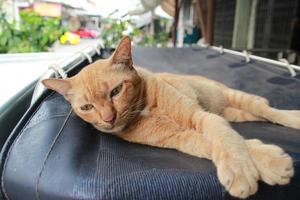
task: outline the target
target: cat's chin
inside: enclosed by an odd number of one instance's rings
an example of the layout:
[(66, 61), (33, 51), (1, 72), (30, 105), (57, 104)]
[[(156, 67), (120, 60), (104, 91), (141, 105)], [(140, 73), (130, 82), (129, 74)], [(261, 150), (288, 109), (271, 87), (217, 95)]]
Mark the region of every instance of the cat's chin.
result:
[(114, 133), (116, 134), (123, 130), (125, 127), (125, 125), (114, 127), (109, 129), (98, 127), (100, 126), (94, 125), (93, 125), (96, 129), (102, 132), (109, 133)]

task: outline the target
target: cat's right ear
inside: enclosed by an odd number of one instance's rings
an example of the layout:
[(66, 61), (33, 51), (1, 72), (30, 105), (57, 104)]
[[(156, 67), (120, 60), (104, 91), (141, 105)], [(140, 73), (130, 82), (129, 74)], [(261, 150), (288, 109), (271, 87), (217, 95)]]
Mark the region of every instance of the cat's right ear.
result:
[(68, 92), (71, 88), (71, 84), (69, 80), (65, 79), (57, 79), (49, 78), (51, 79), (46, 79), (42, 80), (42, 84), (48, 88), (54, 90), (62, 95), (67, 99), (68, 99)]
[(120, 42), (112, 56), (112, 63), (115, 64), (127, 67), (130, 69), (133, 69), (133, 65), (131, 51), (131, 41), (130, 37), (126, 36), (122, 38)]

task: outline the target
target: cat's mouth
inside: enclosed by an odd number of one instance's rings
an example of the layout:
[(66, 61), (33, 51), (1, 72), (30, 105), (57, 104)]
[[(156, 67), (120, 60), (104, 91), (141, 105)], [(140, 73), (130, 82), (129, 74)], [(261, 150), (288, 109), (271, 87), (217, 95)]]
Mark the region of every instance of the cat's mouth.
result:
[(116, 124), (108, 125), (104, 126), (100, 124), (97, 123), (92, 125), (98, 130), (103, 132), (112, 133), (116, 133), (122, 131), (124, 129), (125, 125), (121, 125), (117, 126)]
[(114, 128), (114, 124), (104, 124), (106, 125), (98, 123), (94, 123), (93, 126), (99, 130), (103, 131), (106, 130), (110, 130)]

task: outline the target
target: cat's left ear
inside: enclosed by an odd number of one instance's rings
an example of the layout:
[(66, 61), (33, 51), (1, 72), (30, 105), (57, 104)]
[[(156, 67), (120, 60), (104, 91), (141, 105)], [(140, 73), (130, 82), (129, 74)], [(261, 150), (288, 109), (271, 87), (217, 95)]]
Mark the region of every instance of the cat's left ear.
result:
[(126, 36), (121, 39), (121, 40), (113, 55), (112, 56), (112, 63), (115, 64), (120, 64), (125, 65), (125, 66), (130, 68), (133, 69), (133, 65), (131, 51), (131, 40), (129, 36)]
[(67, 99), (69, 99), (68, 91), (71, 89), (71, 84), (69, 80), (65, 79), (57, 79), (49, 78), (51, 79), (46, 79), (42, 80), (43, 85), (44, 85), (48, 88), (54, 90), (62, 95)]

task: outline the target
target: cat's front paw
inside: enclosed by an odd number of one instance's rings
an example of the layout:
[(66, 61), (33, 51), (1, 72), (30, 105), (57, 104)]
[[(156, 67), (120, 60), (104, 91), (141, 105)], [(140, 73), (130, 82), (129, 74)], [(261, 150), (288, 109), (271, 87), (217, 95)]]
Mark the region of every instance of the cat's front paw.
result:
[(256, 193), (258, 187), (257, 182), (259, 177), (258, 172), (253, 163), (250, 157), (244, 158), (237, 156), (232, 157), (230, 156), (225, 156), (217, 162), (217, 171), (218, 177), (223, 186), (227, 189), (232, 196), (240, 198), (246, 198), (252, 194)]
[(275, 145), (265, 144), (258, 140), (255, 139), (251, 140), (247, 140), (246, 142), (249, 148), (249, 152), (259, 172), (260, 178), (269, 185), (273, 185), (277, 184), (282, 185), (289, 183), (294, 174), (294, 170), (292, 158), (287, 154), (279, 147)]

